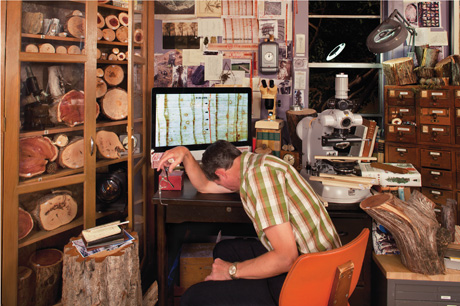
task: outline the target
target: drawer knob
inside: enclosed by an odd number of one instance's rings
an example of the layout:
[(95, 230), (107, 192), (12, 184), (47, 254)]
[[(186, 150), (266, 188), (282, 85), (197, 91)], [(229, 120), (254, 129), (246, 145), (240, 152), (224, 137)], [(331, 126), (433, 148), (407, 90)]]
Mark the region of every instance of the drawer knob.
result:
[(231, 207), (227, 207), (226, 210), (228, 213), (232, 212), (232, 208)]
[(406, 156), (405, 155), (405, 153), (401, 152), (398, 154), (402, 157)]
[(437, 156), (433, 156), (432, 159), (436, 161), (438, 160), (438, 157)]

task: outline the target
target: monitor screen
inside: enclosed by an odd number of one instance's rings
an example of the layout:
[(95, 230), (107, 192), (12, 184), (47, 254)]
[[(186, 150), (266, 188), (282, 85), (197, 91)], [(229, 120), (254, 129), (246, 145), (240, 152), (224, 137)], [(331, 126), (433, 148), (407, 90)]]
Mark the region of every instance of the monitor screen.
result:
[[(243, 87), (206, 87), (202, 88), (152, 88), (152, 148), (156, 154), (177, 146), (186, 146), (192, 151), (204, 151), (209, 144), (221, 139), (229, 141), (238, 147), (248, 147), (252, 146), (251, 123), (251, 116), (252, 94), (251, 88)], [(201, 159), (201, 155), (197, 154), (194, 158)]]

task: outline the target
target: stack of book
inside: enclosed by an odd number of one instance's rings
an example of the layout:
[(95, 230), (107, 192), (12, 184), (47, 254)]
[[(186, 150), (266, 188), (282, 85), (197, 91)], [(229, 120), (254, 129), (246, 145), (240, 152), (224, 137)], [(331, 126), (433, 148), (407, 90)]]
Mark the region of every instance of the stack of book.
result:
[(460, 270), (460, 245), (456, 244), (450, 244), (446, 251), (446, 252), (444, 256), (444, 260), (446, 268), (451, 269)]
[(94, 248), (123, 243), (125, 240), (125, 232), (121, 225), (128, 223), (124, 222), (117, 221), (106, 224), (83, 230), (82, 233), (82, 237), (86, 247), (88, 248)]

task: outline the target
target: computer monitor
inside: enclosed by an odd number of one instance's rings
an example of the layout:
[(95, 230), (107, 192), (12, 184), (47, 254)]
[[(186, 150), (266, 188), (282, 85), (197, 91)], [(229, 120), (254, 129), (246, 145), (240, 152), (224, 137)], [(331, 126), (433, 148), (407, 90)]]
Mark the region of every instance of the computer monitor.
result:
[(160, 153), (177, 146), (185, 146), (191, 151), (196, 160), (200, 160), (203, 152), (209, 145), (218, 140), (226, 140), (238, 147), (248, 149), (252, 146), (251, 124), (252, 89), (247, 87), (218, 87), (186, 88), (152, 88), (152, 148), (154, 153)]

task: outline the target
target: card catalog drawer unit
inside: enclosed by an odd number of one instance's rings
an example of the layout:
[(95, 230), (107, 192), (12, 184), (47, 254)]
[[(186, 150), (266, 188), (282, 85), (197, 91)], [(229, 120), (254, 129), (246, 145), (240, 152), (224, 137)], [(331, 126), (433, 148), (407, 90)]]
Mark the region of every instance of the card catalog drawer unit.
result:
[(425, 187), (431, 187), (443, 189), (452, 190), (454, 181), (453, 176), (453, 171), (440, 170), (436, 169), (437, 170), (422, 168), (421, 172), (422, 180), (422, 185)]
[(445, 125), (450, 125), (451, 123), (451, 119), (450, 110), (447, 108), (428, 108), (422, 107), (424, 108), (420, 108), (419, 117), (419, 123), (422, 124)]
[(416, 143), (416, 127), (411, 125), (387, 125), (387, 129), (386, 138), (387, 141), (393, 142)]
[(435, 143), (444, 144), (449, 144), (451, 143), (450, 126), (425, 125), (421, 125), (420, 128), (420, 141), (423, 142)]
[(445, 205), (448, 198), (455, 199), (454, 196), (454, 192), (450, 190), (435, 189), (435, 188), (422, 187), (422, 193), (434, 202), (439, 205)]
[(399, 89), (389, 88), (387, 91), (387, 101), (388, 105), (399, 106), (413, 106), (415, 103), (415, 92), (414, 88), (409, 88)]
[(401, 119), (402, 122), (415, 122), (416, 120), (416, 115), (415, 108), (411, 106), (391, 106), (389, 107), (388, 108), (388, 123), (392, 122), (392, 120), (396, 118)]
[(452, 170), (452, 156), (451, 152), (446, 150), (442, 150), (424, 149), (420, 149), (421, 162), (421, 166), (423, 167), (443, 169)]
[(451, 106), (450, 91), (447, 89), (443, 90), (421, 90), (419, 94), (418, 100), (418, 104), (422, 107), (449, 107)]
[(393, 163), (410, 163), (419, 170), (420, 164), (419, 151), (417, 147), (410, 147), (407, 145), (401, 146), (389, 144), (387, 150), (387, 157), (386, 162)]

